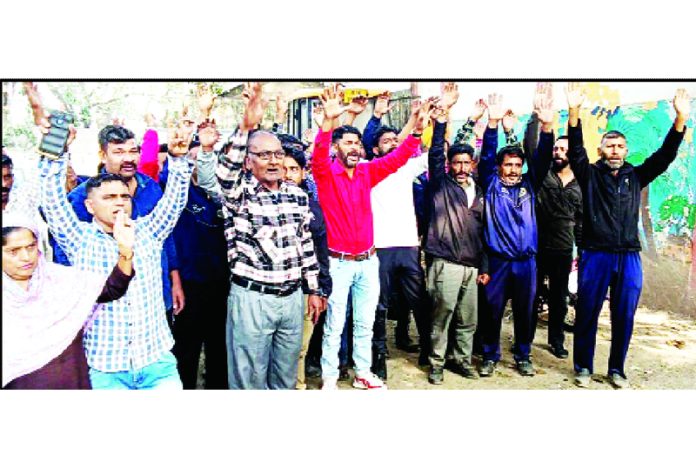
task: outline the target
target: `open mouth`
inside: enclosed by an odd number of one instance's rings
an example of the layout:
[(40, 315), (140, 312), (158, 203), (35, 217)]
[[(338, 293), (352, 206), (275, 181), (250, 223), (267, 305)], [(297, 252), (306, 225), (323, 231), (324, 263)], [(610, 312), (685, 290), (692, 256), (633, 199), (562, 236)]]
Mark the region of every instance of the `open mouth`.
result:
[(132, 172), (136, 170), (136, 166), (134, 165), (129, 164), (127, 165), (122, 165), (121, 168), (123, 171)]

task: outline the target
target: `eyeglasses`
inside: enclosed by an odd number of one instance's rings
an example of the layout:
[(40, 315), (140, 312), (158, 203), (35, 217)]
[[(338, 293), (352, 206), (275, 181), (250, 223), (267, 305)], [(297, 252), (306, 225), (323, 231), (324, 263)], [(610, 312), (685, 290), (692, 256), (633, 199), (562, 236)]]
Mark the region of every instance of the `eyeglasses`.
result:
[(257, 152), (247, 151), (247, 153), (257, 156), (260, 160), (265, 161), (269, 161), (273, 155), (277, 160), (282, 160), (286, 155), (285, 151), (282, 150), (278, 151), (267, 151)]

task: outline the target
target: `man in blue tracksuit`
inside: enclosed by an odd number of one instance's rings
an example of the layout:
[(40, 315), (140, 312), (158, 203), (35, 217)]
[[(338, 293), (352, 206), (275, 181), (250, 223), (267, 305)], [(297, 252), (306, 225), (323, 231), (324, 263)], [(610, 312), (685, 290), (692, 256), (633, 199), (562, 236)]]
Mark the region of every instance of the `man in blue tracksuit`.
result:
[(515, 341), (513, 350), (518, 372), (525, 376), (534, 376), (534, 371), (530, 357), (533, 320), (532, 316), (536, 285), (537, 230), (535, 212), (535, 201), (536, 195), (550, 167), (554, 137), (552, 130), (553, 115), (550, 99), (545, 100), (543, 111), (539, 113), (542, 128), (536, 153), (529, 162), (527, 174), (522, 174), (525, 155), (520, 146), (506, 146), (496, 154), (498, 135), (498, 119), (502, 118), (502, 108), (495, 94), (489, 98), (489, 123), (484, 135), (479, 166), (479, 181), (485, 194), (484, 238), (488, 251), (490, 281), (485, 288), (484, 308), (480, 315), (482, 330), (483, 360), (479, 372), (482, 377), (491, 376), (500, 357), (500, 334), (504, 309), (508, 299), (512, 299)]
[(683, 138), (690, 109), (689, 97), (685, 90), (678, 90), (674, 100), (676, 118), (661, 147), (637, 167), (625, 161), (628, 151), (625, 135), (613, 130), (603, 136), (598, 152), (600, 158), (595, 164), (590, 164), (583, 142), (579, 113), (585, 95), (578, 84), (570, 84), (567, 91), (569, 111), (568, 130), (569, 144), (568, 159), (582, 190), (584, 210), (582, 252), (579, 268), (574, 343), (573, 353), (576, 385), (587, 388), (592, 372), (598, 320), (607, 291), (611, 287), (610, 299), (611, 327), (612, 336), (608, 368), (609, 381), (617, 388), (628, 387), (624, 366), (633, 328), (634, 317), (642, 287), (642, 271), (638, 225), (641, 190), (666, 170), (676, 157), (678, 148)]

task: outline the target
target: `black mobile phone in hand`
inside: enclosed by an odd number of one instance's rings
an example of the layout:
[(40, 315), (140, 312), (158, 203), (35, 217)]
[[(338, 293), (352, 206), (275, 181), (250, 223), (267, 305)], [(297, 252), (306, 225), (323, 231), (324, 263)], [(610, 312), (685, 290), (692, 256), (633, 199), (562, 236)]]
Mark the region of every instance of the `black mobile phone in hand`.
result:
[(48, 133), (43, 136), (38, 148), (38, 152), (45, 157), (52, 159), (59, 159), (63, 153), (69, 136), (69, 127), (74, 121), (72, 114), (55, 111), (49, 117), (50, 128)]

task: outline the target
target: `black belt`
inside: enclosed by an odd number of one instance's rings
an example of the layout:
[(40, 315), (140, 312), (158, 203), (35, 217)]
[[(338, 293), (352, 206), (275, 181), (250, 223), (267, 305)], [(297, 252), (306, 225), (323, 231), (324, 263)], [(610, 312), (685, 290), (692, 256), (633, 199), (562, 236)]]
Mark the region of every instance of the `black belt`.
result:
[(301, 283), (298, 281), (295, 285), (288, 288), (284, 288), (273, 286), (269, 286), (234, 275), (232, 278), (232, 283), (249, 290), (265, 294), (275, 295), (281, 297), (289, 296), (299, 289)]

